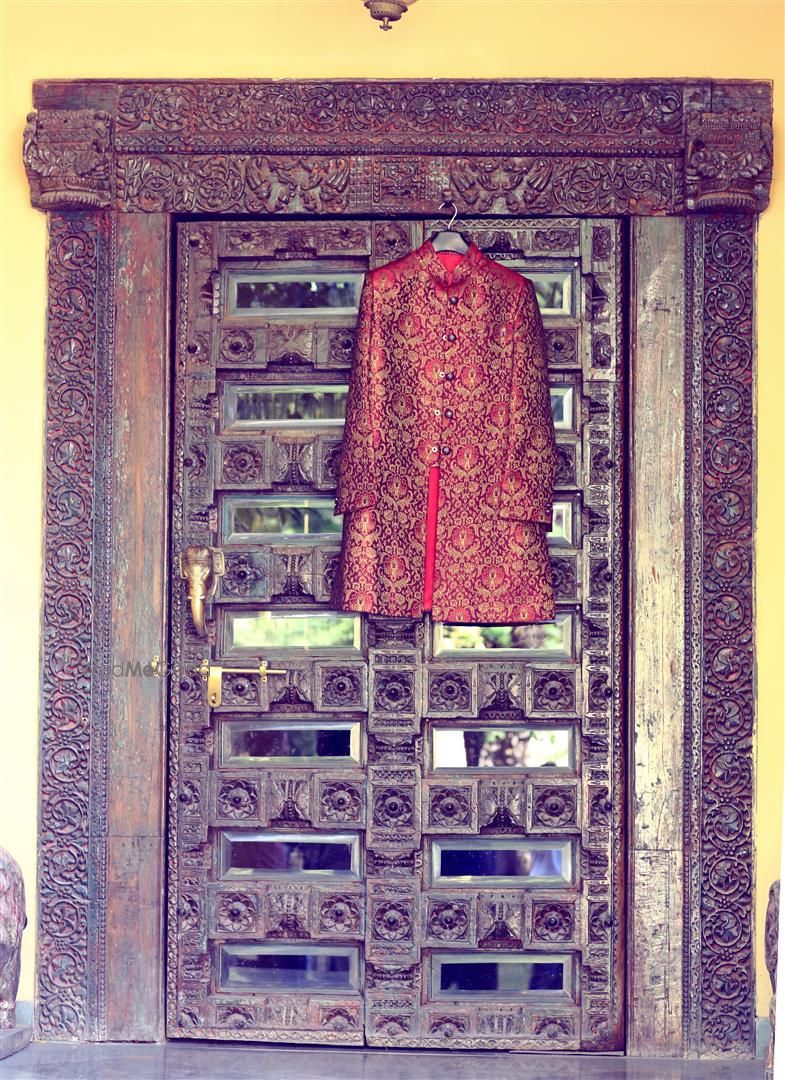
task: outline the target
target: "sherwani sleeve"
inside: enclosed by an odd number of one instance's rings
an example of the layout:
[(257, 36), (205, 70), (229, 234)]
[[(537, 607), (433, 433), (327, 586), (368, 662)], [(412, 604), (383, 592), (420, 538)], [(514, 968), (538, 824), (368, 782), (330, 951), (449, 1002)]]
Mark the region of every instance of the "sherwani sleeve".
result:
[(375, 506), (378, 498), (377, 483), (377, 450), (374, 444), (379, 435), (374, 419), (380, 391), (380, 377), (373, 378), (373, 354), (376, 347), (377, 328), (374, 321), (374, 287), (370, 272), (365, 278), (360, 297), (352, 365), (349, 376), (345, 421), (334, 512), (340, 515), (351, 510)]
[(512, 342), (513, 349), (508, 448), (502, 478), (499, 514), (501, 518), (551, 524), (553, 491), (557, 460), (555, 435), (551, 409), (543, 324), (532, 282), (524, 277), (519, 313), (515, 324)]

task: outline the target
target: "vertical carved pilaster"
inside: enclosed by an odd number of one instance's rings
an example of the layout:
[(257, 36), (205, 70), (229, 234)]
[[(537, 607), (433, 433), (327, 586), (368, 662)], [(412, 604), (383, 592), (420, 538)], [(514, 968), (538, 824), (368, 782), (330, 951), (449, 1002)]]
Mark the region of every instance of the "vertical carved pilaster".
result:
[(52, 213), (49, 224), (47, 335), (46, 488), (43, 564), (41, 760), (39, 814), (39, 932), (37, 952), (37, 1037), (43, 1039), (101, 1039), (104, 1027), (104, 943), (106, 888), (106, 728), (111, 665), (109, 653), (111, 494), (113, 223), (111, 214)]
[(753, 849), (753, 799), (752, 758), (754, 727), (753, 647), (753, 506), (754, 450), (753, 389), (755, 219), (744, 214), (713, 214), (688, 224), (687, 262), (689, 363), (686, 378), (687, 412), (687, 483), (689, 516), (686, 523), (688, 650), (685, 785), (685, 834), (689, 839), (684, 877), (691, 919), (686, 929), (685, 1000), (690, 1004), (685, 1016), (687, 1047), (703, 1055), (754, 1056), (755, 1027), (752, 913)]

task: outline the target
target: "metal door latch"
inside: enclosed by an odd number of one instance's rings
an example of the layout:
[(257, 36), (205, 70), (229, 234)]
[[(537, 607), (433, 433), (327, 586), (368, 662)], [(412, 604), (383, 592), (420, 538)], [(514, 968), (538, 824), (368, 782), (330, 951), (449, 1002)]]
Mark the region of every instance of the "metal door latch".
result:
[(224, 667), (217, 665), (212, 665), (209, 658), (204, 658), (194, 672), (199, 675), (203, 682), (207, 683), (207, 691), (208, 703), (211, 708), (221, 707), (222, 701), (222, 677), (224, 672), (231, 674), (253, 674), (259, 676), (262, 684), (268, 682), (268, 675), (275, 674), (287, 674), (286, 669), (276, 669), (269, 667), (268, 660), (263, 660), (255, 667)]

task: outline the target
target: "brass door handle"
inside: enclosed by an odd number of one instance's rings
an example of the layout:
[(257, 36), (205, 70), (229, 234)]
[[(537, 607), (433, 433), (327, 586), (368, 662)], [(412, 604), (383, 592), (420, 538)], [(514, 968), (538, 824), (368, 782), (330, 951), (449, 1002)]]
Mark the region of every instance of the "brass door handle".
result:
[(225, 574), (224, 554), (220, 549), (204, 546), (189, 546), (180, 555), (179, 562), (180, 576), (188, 583), (187, 592), (191, 607), (192, 619), (198, 635), (207, 638), (207, 631), (205, 623), (205, 603), (215, 595), (219, 578)]
[(222, 699), (222, 677), (224, 672), (232, 674), (254, 674), (259, 676), (262, 683), (266, 683), (270, 674), (286, 674), (286, 669), (276, 669), (269, 667), (268, 660), (262, 660), (256, 667), (226, 667), (211, 664), (209, 658), (204, 658), (198, 668), (194, 669), (194, 673), (199, 675), (203, 682), (207, 682), (207, 691), (208, 703), (211, 708), (221, 707)]

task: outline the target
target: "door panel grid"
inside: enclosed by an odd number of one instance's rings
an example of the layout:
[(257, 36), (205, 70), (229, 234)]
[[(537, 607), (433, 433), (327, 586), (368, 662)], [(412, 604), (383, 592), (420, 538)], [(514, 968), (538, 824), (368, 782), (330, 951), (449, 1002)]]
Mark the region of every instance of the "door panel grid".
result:
[[(439, 222), (189, 223), (179, 225), (172, 554), (200, 547), (223, 557), (207, 602), (206, 639), (199, 638), (182, 580), (172, 578), (172, 638), (169, 992), (178, 1019), (169, 1036), (374, 1045), (546, 1049), (616, 1049), (622, 1046), (623, 749), (622, 744), (622, 384), (619, 222), (611, 220), (476, 219), (462, 224), (479, 248), (535, 280), (546, 333), (559, 462), (549, 543), (559, 606), (553, 623), (516, 627), (467, 627), (326, 611), (341, 538), (332, 510), (356, 307), (364, 271), (418, 245)], [(220, 693), (212, 708), (201, 672), (207, 666)]]

